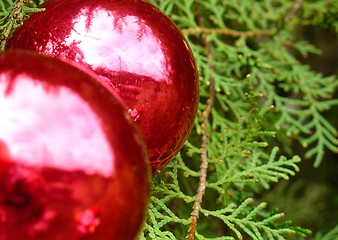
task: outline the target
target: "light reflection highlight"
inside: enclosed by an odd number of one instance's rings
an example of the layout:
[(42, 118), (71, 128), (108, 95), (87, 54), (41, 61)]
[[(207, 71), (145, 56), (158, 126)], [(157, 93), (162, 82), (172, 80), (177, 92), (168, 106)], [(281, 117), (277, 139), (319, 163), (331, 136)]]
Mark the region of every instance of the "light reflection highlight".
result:
[[(13, 85), (9, 89), (7, 84), (0, 84), (0, 141), (5, 144), (10, 156), (15, 162), (20, 163), (27, 164), (33, 167), (51, 167), (69, 171), (80, 170), (90, 174), (98, 173), (106, 177), (110, 177), (113, 173), (114, 168), (113, 163), (114, 157), (99, 121), (96, 115), (87, 103), (77, 94), (65, 87), (53, 88), (48, 89), (41, 84), (34, 83), (29, 76), (19, 75), (12, 82)], [(5, 73), (0, 75), (0, 83), (5, 81)]]
[(96, 9), (89, 13), (87, 8), (83, 8), (78, 15), (73, 21), (73, 28), (69, 36), (66, 38), (64, 43), (69, 47), (74, 47), (75, 61), (80, 62), (84, 62), (92, 67), (93, 72), (97, 69), (109, 69), (109, 71), (124, 71), (150, 77), (157, 81), (164, 81), (169, 83), (168, 71), (164, 54), (159, 41), (150, 28), (138, 17), (129, 15), (122, 17), (102, 9)]

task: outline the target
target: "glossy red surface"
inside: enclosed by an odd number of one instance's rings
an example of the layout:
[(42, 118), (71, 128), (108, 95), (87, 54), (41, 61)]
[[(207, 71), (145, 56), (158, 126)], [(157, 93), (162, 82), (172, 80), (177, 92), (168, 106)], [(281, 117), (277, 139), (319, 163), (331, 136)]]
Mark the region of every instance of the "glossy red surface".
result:
[(33, 240), (42, 239), (55, 240), (92, 239), (96, 240), (117, 239), (131, 240), (135, 238), (143, 222), (148, 202), (150, 173), (149, 164), (141, 135), (125, 109), (108, 89), (103, 86), (94, 76), (60, 60), (31, 52), (11, 51), (0, 55), (0, 240)]
[(198, 85), (197, 72), (192, 54), (183, 36), (174, 24), (159, 10), (144, 1), (133, 0), (51, 0), (44, 5), (46, 11), (32, 15), (16, 33), (8, 43), (7, 48), (25, 48), (73, 60), (90, 69), (100, 76), (102, 81), (106, 83), (122, 97), (131, 115), (138, 124), (144, 136), (154, 171), (160, 169), (180, 150), (190, 131), (193, 124), (198, 100)]

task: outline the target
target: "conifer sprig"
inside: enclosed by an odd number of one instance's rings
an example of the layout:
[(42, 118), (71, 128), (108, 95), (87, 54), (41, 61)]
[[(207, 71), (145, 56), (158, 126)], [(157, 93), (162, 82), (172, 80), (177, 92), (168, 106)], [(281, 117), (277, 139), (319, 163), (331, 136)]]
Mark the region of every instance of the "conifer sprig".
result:
[(43, 11), (44, 9), (39, 8), (27, 5), (29, 4), (29, 0), (19, 0), (15, 1), (11, 0), (0, 1), (0, 51), (4, 51), (5, 44), (8, 39), (14, 31), (17, 28), (23, 23), (25, 19), (30, 13)]

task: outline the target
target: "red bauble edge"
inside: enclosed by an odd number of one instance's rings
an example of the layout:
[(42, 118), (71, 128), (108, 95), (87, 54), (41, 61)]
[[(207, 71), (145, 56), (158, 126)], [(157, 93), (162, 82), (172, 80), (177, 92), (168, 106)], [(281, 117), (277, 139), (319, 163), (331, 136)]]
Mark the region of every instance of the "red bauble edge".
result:
[(122, 98), (130, 114), (138, 124), (145, 140), (153, 170), (158, 171), (165, 166), (182, 147), (190, 132), (193, 125), (198, 102), (198, 76), (193, 56), (187, 43), (180, 31), (171, 20), (155, 7), (143, 0), (49, 0), (43, 6), (46, 10), (42, 12), (32, 14), (14, 34), (7, 44), (6, 48), (11, 49), (15, 48), (28, 49), (58, 57), (69, 59), (78, 63), (99, 75), (102, 82), (106, 84)]
[(51, 240), (70, 239), (109, 239), (130, 240), (135, 239), (142, 226), (146, 213), (150, 188), (150, 168), (143, 141), (140, 133), (125, 109), (113, 94), (97, 80), (95, 75), (73, 64), (32, 52), (22, 51), (10, 51), (0, 54), (0, 240), (27, 240), (46, 239)]

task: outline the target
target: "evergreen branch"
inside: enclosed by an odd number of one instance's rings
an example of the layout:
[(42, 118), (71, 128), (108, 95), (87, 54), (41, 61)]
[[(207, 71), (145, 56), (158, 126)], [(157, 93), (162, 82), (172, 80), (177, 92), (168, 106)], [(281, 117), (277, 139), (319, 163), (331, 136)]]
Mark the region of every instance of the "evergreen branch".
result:
[[(7, 12), (5, 16), (0, 19), (0, 52), (5, 50), (3, 49), (5, 49), (6, 42), (14, 31), (20, 26), (22, 25), (24, 21), (27, 17), (29, 13), (45, 11), (41, 8), (29, 7), (28, 5), (29, 1), (27, 0), (16, 0), (12, 5), (10, 10), (8, 11)], [(4, 4), (1, 5), (2, 10), (4, 10)]]
[(275, 123), (277, 128), (281, 128), (284, 124), (287, 129), (286, 134), (291, 137), (294, 137), (301, 143), (304, 148), (308, 148), (305, 157), (308, 158), (315, 157), (314, 166), (318, 167), (324, 155), (324, 149), (327, 148), (336, 154), (338, 150), (337, 130), (332, 125), (320, 112), (338, 104), (338, 100), (310, 101), (291, 99), (277, 96), (273, 96), (276, 105), (276, 110), (281, 113), (280, 117)]
[[(147, 223), (145, 224), (144, 228), (144, 232), (141, 234), (140, 239), (146, 239), (144, 235), (144, 233), (145, 232), (147, 232), (149, 236), (153, 239), (165, 239), (176, 240), (175, 236), (170, 232), (168, 231), (162, 231), (161, 227), (167, 223), (169, 222), (176, 221), (181, 223), (185, 221), (179, 218), (172, 214), (170, 214), (170, 217), (158, 214), (158, 209), (154, 206), (153, 202), (157, 203), (159, 205), (165, 209), (167, 213), (172, 211), (166, 209), (168, 208), (157, 199), (153, 197), (152, 196), (152, 201), (149, 206), (148, 211), (148, 220), (150, 221), (151, 225)], [(158, 216), (162, 216), (161, 223), (158, 219)], [(173, 219), (170, 218), (173, 217)]]
[(315, 238), (314, 240), (334, 240), (338, 239), (338, 225), (336, 225), (333, 229), (328, 232), (323, 236), (321, 235), (323, 234), (318, 233)]
[[(189, 223), (189, 221), (187, 220), (182, 219), (176, 216), (161, 200), (154, 197), (152, 197), (152, 203), (150, 207), (150, 211), (156, 212), (160, 208), (163, 212), (164, 213), (157, 218), (161, 220), (159, 222), (158, 219), (155, 225), (155, 226), (159, 228), (159, 229), (170, 222), (172, 222), (181, 223), (185, 225)], [(156, 211), (155, 209), (156, 207)]]
[(7, 10), (8, 6), (10, 6), (14, 3), (10, 0), (6, 0), (4, 1), (0, 1), (0, 17), (6, 16), (8, 9)]
[(255, 240), (260, 240), (267, 239), (272, 240), (276, 239), (280, 240), (284, 240), (286, 235), (293, 235), (296, 233), (303, 235), (303, 232), (309, 233), (309, 230), (303, 229), (297, 229), (292, 227), (287, 224), (276, 224), (276, 221), (280, 220), (285, 215), (282, 213), (276, 213), (271, 215), (266, 218), (262, 217), (262, 212), (266, 207), (266, 203), (261, 203), (253, 208), (248, 205), (253, 203), (253, 198), (248, 198), (238, 206), (231, 204), (224, 208), (223, 209), (210, 211), (211, 210), (201, 209), (201, 212), (208, 216), (212, 216), (221, 219), (224, 224), (232, 231), (234, 232), (238, 239), (243, 239), (243, 234), (246, 234)]
[(188, 177), (188, 176), (192, 177), (196, 177), (197, 179), (199, 176), (199, 172), (195, 171), (194, 171), (191, 169), (187, 167), (182, 158), (180, 154), (179, 153), (176, 157), (176, 158), (178, 162), (178, 168), (182, 170), (184, 175), (184, 176)]
[(337, 133), (335, 129), (331, 125), (317, 110), (315, 105), (312, 105), (310, 108), (313, 118), (313, 123), (315, 131), (310, 137), (304, 140), (300, 140), (303, 142), (303, 146), (306, 147), (316, 140), (316, 144), (313, 148), (309, 149), (305, 155), (305, 157), (310, 158), (315, 155), (314, 167), (318, 167), (324, 155), (324, 149), (325, 147), (329, 148), (332, 152), (338, 153), (338, 144)]
[(288, 179), (288, 175), (295, 175), (295, 172), (300, 170), (297, 164), (300, 160), (299, 156), (294, 156), (290, 159), (285, 158), (287, 157), (282, 156), (277, 160), (275, 160), (278, 149), (276, 146), (272, 151), (267, 162), (258, 159), (263, 155), (264, 156), (262, 152), (255, 152), (250, 163), (242, 166), (240, 169), (230, 169), (222, 178), (218, 178), (217, 182), (208, 183), (207, 187), (212, 188), (219, 191), (223, 191), (222, 190), (221, 186), (226, 183), (251, 182), (262, 182), (267, 189), (268, 186), (266, 181), (273, 182), (277, 182), (280, 178), (284, 179)]
[(144, 240), (149, 238), (154, 239), (164, 239), (169, 240), (178, 239), (176, 235), (169, 230), (172, 226), (177, 225), (188, 226), (191, 221), (181, 216), (179, 212), (181, 208), (180, 207), (176, 208), (170, 207), (171, 203), (175, 203), (179, 199), (184, 200), (184, 204), (188, 203), (190, 205), (194, 202), (195, 198), (186, 194), (184, 194), (180, 188), (182, 185), (178, 178), (178, 170), (182, 168), (181, 164), (185, 164), (180, 160), (180, 156), (173, 160), (167, 167), (171, 170), (163, 173), (163, 171), (159, 174), (154, 176), (152, 186), (152, 196), (148, 211), (147, 221), (143, 228), (143, 231), (139, 238)]
[[(191, 221), (189, 231), (187, 237), (188, 240), (193, 240), (195, 236), (196, 230), (197, 221), (201, 207), (202, 200), (205, 193), (206, 185), (207, 174), (208, 164), (208, 150), (209, 132), (208, 127), (210, 114), (214, 104), (215, 98), (215, 80), (211, 75), (209, 79), (210, 84), (209, 89), (209, 97), (207, 101), (206, 107), (202, 114), (203, 122), (201, 126), (202, 130), (201, 156), (201, 162), (199, 174), (199, 184), (191, 217)], [(205, 34), (204, 36), (203, 34), (202, 39), (206, 47), (207, 55), (209, 61), (211, 61), (213, 57), (212, 56), (212, 49), (211, 45), (207, 42)], [(204, 19), (200, 18), (200, 22), (203, 27), (203, 20)], [(213, 65), (209, 68), (213, 69)]]
[[(188, 203), (194, 202), (195, 198), (183, 193), (181, 189), (182, 184), (179, 183), (178, 176), (178, 169), (184, 169), (185, 173), (187, 168), (183, 162), (182, 160), (181, 162), (179, 157), (176, 157), (170, 164), (169, 162), (169, 167), (172, 166), (170, 173), (169, 171), (158, 175), (153, 179), (152, 190), (153, 195), (162, 196), (161, 201), (164, 203), (168, 203), (170, 200), (175, 199), (181, 199)], [(159, 183), (155, 180), (160, 179)], [(163, 178), (167, 179), (167, 181), (164, 181)], [(184, 165), (184, 167), (181, 166)]]
[[(308, 66), (300, 64), (290, 53), (286, 52), (278, 44), (273, 47), (271, 41), (267, 47), (262, 48), (262, 53), (255, 51), (249, 50), (249, 54), (254, 54), (255, 59), (261, 60), (252, 65), (252, 78), (255, 82), (257, 91), (263, 92), (267, 96), (263, 105), (263, 109), (272, 104), (275, 104), (274, 119), (267, 118), (272, 121), (281, 134), (283, 131), (289, 139), (290, 143), (286, 143), (286, 138), (283, 139), (283, 145), (291, 144), (291, 141), (297, 140), (307, 149), (306, 158), (314, 157), (314, 166), (318, 167), (323, 158), (325, 149), (329, 149), (336, 153), (338, 148), (337, 135), (337, 131), (327, 119), (323, 116), (323, 112), (330, 109), (338, 103), (337, 99), (331, 99), (338, 86), (338, 82), (336, 76), (332, 76), (324, 77), (310, 70)], [(319, 53), (314, 47), (303, 41), (298, 41), (295, 48), (305, 55), (309, 53)], [(271, 61), (268, 65), (259, 63)], [(282, 88), (282, 94), (278, 93)], [(271, 56), (274, 60), (270, 60)]]

